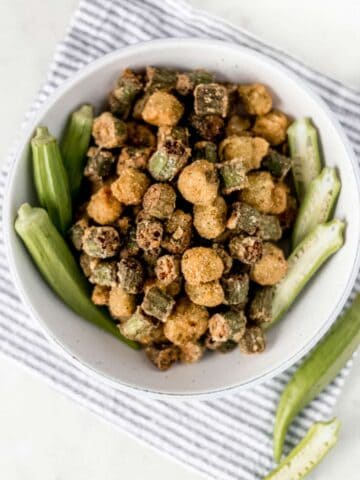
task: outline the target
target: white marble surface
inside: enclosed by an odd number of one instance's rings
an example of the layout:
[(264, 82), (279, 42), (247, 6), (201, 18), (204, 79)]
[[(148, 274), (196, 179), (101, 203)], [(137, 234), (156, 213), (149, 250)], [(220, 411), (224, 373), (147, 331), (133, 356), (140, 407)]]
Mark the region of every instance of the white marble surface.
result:
[[(167, 480), (198, 480), (199, 475), (139, 444), (127, 435), (116, 430), (54, 391), (42, 381), (8, 360), (0, 357), (0, 477), (9, 480), (94, 480), (99, 478), (110, 480), (122, 478)], [(360, 89), (360, 5), (358, 0), (346, 0), (340, 3), (336, 0), (303, 0), (299, 2), (259, 0), (254, 1), (222, 0), (190, 0), (193, 4), (218, 14), (246, 28), (251, 32), (299, 57), (319, 70), (355, 87)], [(62, 37), (72, 11), (76, 6), (78, 0), (1, 0), (0, 5), (0, 49), (1, 75), (0, 80), (1, 130), (0, 159), (4, 157), (24, 115), (43, 79), (56, 42)], [(341, 439), (337, 447), (310, 478), (333, 480), (358, 480), (360, 468), (360, 363), (358, 359), (344, 390), (336, 411), (343, 424)]]

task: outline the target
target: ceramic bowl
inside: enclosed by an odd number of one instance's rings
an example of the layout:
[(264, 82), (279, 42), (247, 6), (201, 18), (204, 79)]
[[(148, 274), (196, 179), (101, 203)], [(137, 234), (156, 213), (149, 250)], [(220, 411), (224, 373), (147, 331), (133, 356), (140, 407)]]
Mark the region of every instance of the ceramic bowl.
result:
[[(4, 205), (4, 229), (7, 252), (15, 284), (30, 312), (48, 335), (76, 365), (117, 388), (135, 392), (169, 398), (203, 397), (252, 386), (282, 372), (308, 352), (329, 328), (342, 308), (351, 290), (359, 264), (358, 250), (360, 227), (360, 214), (359, 181), (355, 158), (341, 127), (322, 100), (297, 78), (266, 57), (236, 45), (210, 40), (188, 39), (167, 39), (135, 45), (112, 53), (92, 63), (70, 79), (48, 100), (22, 138), (11, 173)], [(234, 82), (263, 82), (269, 86), (273, 95), (275, 106), (293, 117), (310, 116), (320, 131), (322, 148), (327, 165), (337, 167), (343, 185), (335, 214), (347, 223), (345, 244), (337, 254), (332, 257), (309, 284), (282, 320), (267, 333), (267, 349), (262, 355), (246, 356), (239, 353), (238, 349), (227, 355), (214, 354), (191, 366), (177, 365), (166, 372), (161, 372), (152, 366), (143, 353), (134, 351), (82, 319), (67, 308), (53, 293), (38, 273), (13, 227), (17, 209), (24, 202), (36, 203), (31, 172), (29, 142), (37, 125), (45, 123), (56, 137), (61, 133), (69, 113), (85, 102), (90, 102), (100, 109), (107, 93), (112, 87), (120, 71), (126, 67), (140, 69), (147, 65), (154, 65), (180, 69), (204, 68), (216, 73), (218, 79)]]

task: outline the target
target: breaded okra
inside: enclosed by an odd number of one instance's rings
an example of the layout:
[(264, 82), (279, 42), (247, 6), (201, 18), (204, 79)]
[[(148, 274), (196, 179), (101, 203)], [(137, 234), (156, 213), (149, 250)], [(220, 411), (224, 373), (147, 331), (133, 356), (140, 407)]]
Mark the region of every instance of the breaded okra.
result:
[(157, 218), (161, 220), (171, 217), (175, 209), (176, 199), (176, 193), (174, 189), (168, 184), (162, 183), (157, 183), (150, 186), (146, 192), (143, 198), (143, 208), (146, 213), (153, 217)]
[(264, 115), (270, 112), (272, 105), (272, 98), (265, 85), (258, 83), (251, 84), (245, 84), (239, 85), (238, 90), (239, 95), (242, 102), (247, 113), (254, 115)]
[(181, 264), (181, 269), (185, 279), (189, 284), (196, 285), (220, 279), (224, 270), (224, 265), (219, 255), (213, 249), (204, 247), (195, 247), (186, 250), (182, 257)]
[(150, 184), (150, 181), (146, 174), (135, 168), (128, 167), (123, 170), (117, 180), (111, 184), (111, 189), (112, 193), (117, 200), (125, 205), (137, 205), (141, 204), (144, 195)]
[(164, 371), (168, 370), (172, 365), (179, 360), (179, 348), (173, 344), (160, 344), (151, 345), (146, 348), (146, 354), (149, 359), (159, 370)]
[(225, 85), (214, 83), (209, 84), (201, 84), (197, 85), (194, 91), (194, 108), (196, 115), (202, 116), (209, 115), (218, 115), (225, 118), (227, 116), (229, 105), (229, 98), (227, 89)]
[(120, 245), (120, 238), (116, 229), (109, 226), (103, 226), (99, 227), (91, 226), (86, 229), (83, 236), (83, 251), (91, 257), (102, 258), (102, 259), (112, 257), (118, 253)]
[(224, 302), (224, 292), (219, 280), (215, 280), (209, 282), (197, 284), (196, 285), (186, 282), (185, 285), (185, 291), (191, 301), (196, 304), (211, 308), (212, 307), (216, 307)]
[(227, 207), (224, 197), (218, 196), (212, 204), (203, 206), (204, 205), (194, 205), (194, 212), (193, 219), (195, 228), (201, 237), (208, 239), (214, 239), (223, 233), (226, 227)]
[(113, 169), (115, 162), (115, 155), (111, 151), (96, 147), (90, 147), (87, 153), (87, 157), (88, 159), (84, 171), (84, 176), (91, 178), (101, 178), (106, 177), (110, 175)]
[(121, 118), (126, 119), (130, 112), (133, 104), (137, 95), (141, 92), (143, 85), (141, 77), (129, 69), (125, 69), (119, 78), (116, 86), (110, 93), (108, 99), (109, 106), (112, 113)]
[(286, 132), (289, 125), (289, 120), (283, 112), (273, 110), (265, 115), (258, 116), (255, 122), (253, 129), (254, 133), (259, 136), (264, 138), (272, 145), (278, 145), (284, 142), (286, 138)]
[(184, 112), (184, 108), (183, 106), (176, 97), (164, 91), (156, 91), (149, 96), (142, 110), (142, 117), (144, 121), (152, 125), (160, 127), (164, 125), (173, 126), (178, 123)]
[(95, 193), (91, 197), (89, 202), (87, 206), (87, 215), (97, 223), (101, 225), (105, 225), (113, 223), (119, 218), (123, 211), (123, 206), (113, 194), (110, 185), (106, 184)]
[(276, 285), (285, 275), (287, 271), (287, 262), (281, 249), (269, 242), (264, 242), (262, 249), (262, 256), (253, 264), (250, 272), (250, 276), (253, 281), (261, 285), (266, 286)]
[(141, 305), (142, 309), (149, 315), (165, 323), (173, 309), (175, 304), (175, 300), (163, 290), (157, 286), (153, 286), (148, 288), (145, 294), (143, 301)]
[(221, 279), (221, 283), (224, 293), (224, 302), (228, 305), (236, 305), (244, 308), (248, 300), (249, 286), (249, 276), (245, 273), (242, 274), (234, 274), (225, 276)]
[(242, 353), (249, 354), (255, 354), (263, 352), (265, 349), (266, 344), (263, 329), (255, 326), (256, 327), (250, 327), (246, 328), (245, 332), (239, 342), (240, 350)]
[(124, 145), (127, 138), (127, 128), (125, 122), (117, 118), (110, 112), (104, 112), (98, 117), (94, 119), (93, 123), (92, 134), (96, 143), (99, 147), (110, 148), (108, 149), (120, 147)]
[(247, 321), (246, 317), (243, 312), (229, 310), (223, 313), (217, 313), (212, 316), (209, 320), (209, 329), (211, 337), (215, 342), (226, 342), (230, 340), (238, 343), (244, 335), (246, 330), (246, 325)]
[(221, 161), (228, 161), (236, 159), (239, 160), (242, 166), (246, 171), (260, 168), (262, 160), (268, 152), (269, 147), (269, 143), (261, 137), (249, 137), (232, 135), (226, 138), (219, 144), (219, 155)]
[(213, 203), (218, 195), (219, 181), (215, 165), (205, 160), (198, 160), (185, 167), (179, 175), (178, 184), (178, 188), (183, 197), (189, 202), (196, 205), (209, 205)]
[(145, 279), (145, 275), (144, 270), (139, 260), (129, 257), (131, 258), (127, 258), (121, 259), (118, 265), (117, 278), (118, 276), (119, 283), (125, 292), (133, 294), (141, 293)]
[(190, 245), (192, 234), (192, 217), (190, 215), (179, 209), (180, 210), (175, 210), (171, 217), (167, 221), (165, 225), (165, 233), (161, 245), (164, 249), (173, 254), (182, 254)]

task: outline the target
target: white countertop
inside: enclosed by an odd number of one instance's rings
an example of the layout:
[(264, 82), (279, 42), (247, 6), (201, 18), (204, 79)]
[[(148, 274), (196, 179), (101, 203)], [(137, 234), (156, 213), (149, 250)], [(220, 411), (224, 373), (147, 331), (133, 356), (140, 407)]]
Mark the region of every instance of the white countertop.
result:
[[(124, 479), (143, 480), (145, 476), (149, 480), (200, 480), (201, 476), (144, 446), (78, 406), (49, 387), (44, 382), (3, 357), (0, 357), (0, 477), (7, 480), (93, 480), (97, 479), (112, 480)], [(336, 0), (303, 0), (299, 2), (260, 0), (253, 1), (225, 0), (190, 0), (193, 4), (223, 16), (247, 29), (265, 40), (291, 53), (319, 70), (360, 90), (360, 5), (358, 0), (348, 0), (340, 3)], [(4, 157), (17, 131), (26, 111), (43, 80), (56, 43), (62, 37), (71, 13), (77, 4), (77, 0), (1, 0), (0, 5), (0, 59), (1, 63), (0, 92), (2, 142), (0, 146), (0, 160)], [(360, 466), (360, 362), (358, 358), (339, 402), (336, 413), (343, 422), (341, 438), (336, 448), (310, 478), (317, 480), (359, 479)]]

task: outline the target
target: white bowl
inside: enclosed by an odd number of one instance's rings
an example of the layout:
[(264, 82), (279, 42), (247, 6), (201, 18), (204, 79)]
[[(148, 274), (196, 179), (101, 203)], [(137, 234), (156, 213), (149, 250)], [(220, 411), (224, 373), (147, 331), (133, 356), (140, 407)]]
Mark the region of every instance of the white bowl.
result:
[[(117, 388), (166, 397), (202, 397), (217, 393), (248, 387), (275, 375), (286, 369), (308, 352), (328, 329), (342, 308), (351, 290), (359, 265), (358, 247), (360, 230), (359, 183), (356, 160), (340, 126), (322, 100), (295, 77), (265, 57), (238, 46), (217, 41), (193, 39), (170, 39), (138, 44), (107, 55), (83, 69), (58, 89), (41, 110), (33, 124), (22, 138), (11, 174), (4, 206), (5, 241), (10, 265), (16, 285), (31, 314), (41, 325), (48, 335), (76, 365)], [(310, 116), (319, 129), (326, 165), (338, 167), (343, 186), (336, 210), (336, 216), (347, 221), (346, 242), (342, 249), (326, 263), (279, 324), (267, 333), (267, 349), (262, 355), (242, 356), (238, 350), (226, 355), (214, 354), (191, 366), (177, 365), (164, 373), (157, 370), (150, 364), (143, 353), (136, 352), (85, 321), (68, 309), (52, 292), (35, 268), (22, 243), (15, 233), (13, 227), (17, 209), (24, 202), (36, 203), (30, 165), (29, 142), (37, 125), (46, 124), (54, 135), (59, 136), (69, 113), (84, 102), (90, 102), (100, 108), (119, 73), (124, 67), (141, 68), (147, 65), (167, 66), (182, 69), (205, 68), (218, 74), (218, 79), (236, 82), (263, 82), (271, 87), (277, 107), (294, 117)]]

